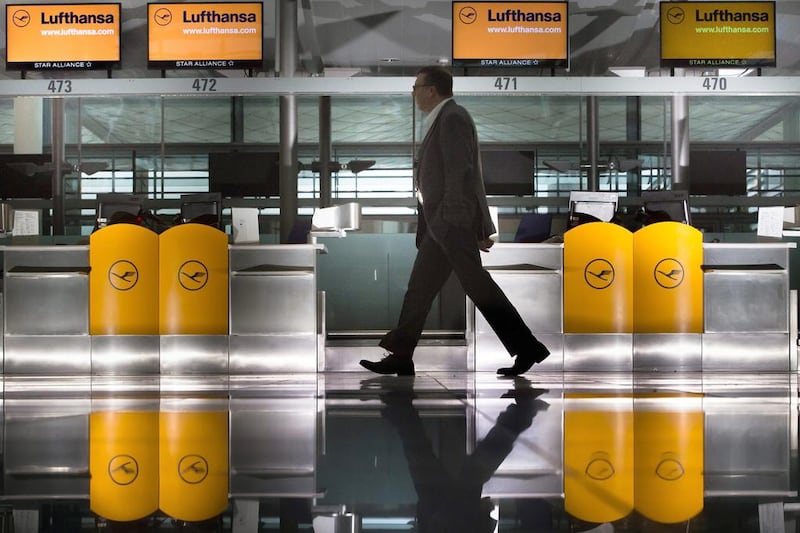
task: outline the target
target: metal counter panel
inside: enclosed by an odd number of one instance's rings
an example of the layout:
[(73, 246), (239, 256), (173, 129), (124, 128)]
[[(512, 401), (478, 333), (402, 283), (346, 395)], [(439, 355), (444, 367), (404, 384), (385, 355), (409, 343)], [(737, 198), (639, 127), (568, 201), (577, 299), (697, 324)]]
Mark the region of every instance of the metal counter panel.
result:
[(160, 374), (227, 374), (229, 370), (228, 365), (228, 355), (229, 347), (228, 336), (224, 335), (161, 335), (160, 340)]
[(231, 335), (256, 335), (274, 333), (286, 334), (315, 333), (317, 323), (316, 310), (317, 298), (314, 271), (288, 272), (278, 271), (244, 275), (238, 271), (231, 274), (231, 310), (230, 331)]
[(112, 375), (116, 374), (133, 375), (145, 375), (158, 374), (160, 370), (160, 338), (156, 335), (93, 335), (91, 339), (91, 362), (93, 375)]
[(5, 319), (5, 335), (71, 335), (88, 334), (89, 329), (88, 306), (88, 276), (84, 274), (18, 274), (6, 272), (4, 285), (6, 310)]
[(672, 333), (668, 334), (633, 334), (633, 371), (667, 371), (698, 372), (702, 370), (702, 334), (692, 334)]
[(705, 332), (711, 333), (722, 332), (761, 332), (766, 333), (787, 332), (789, 324), (789, 280), (786, 270), (755, 270), (742, 268), (742, 270), (719, 270), (706, 272), (704, 276), (704, 312)]
[(705, 333), (702, 339), (702, 358), (704, 371), (743, 371), (766, 372), (784, 372), (792, 370), (789, 333)]
[(16, 336), (4, 335), (4, 374), (66, 375), (89, 374), (91, 367), (91, 337), (87, 335), (67, 336), (60, 335), (38, 336)]
[(306, 372), (317, 372), (317, 335), (312, 333), (291, 335), (232, 335), (229, 340), (230, 346), (230, 373), (235, 374), (254, 374), (277, 373)]
[(564, 371), (578, 371), (629, 372), (633, 370), (633, 334), (597, 333), (593, 334), (564, 334)]

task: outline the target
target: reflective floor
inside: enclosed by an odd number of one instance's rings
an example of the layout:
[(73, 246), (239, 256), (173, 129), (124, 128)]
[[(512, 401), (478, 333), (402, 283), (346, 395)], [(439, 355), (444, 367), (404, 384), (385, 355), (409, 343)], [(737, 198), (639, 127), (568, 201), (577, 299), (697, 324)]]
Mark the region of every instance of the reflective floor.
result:
[(796, 374), (685, 374), (531, 373), (524, 378), (508, 379), (486, 373), (430, 372), (412, 378), (380, 377), (365, 372), (231, 377), (6, 377), (3, 381), (2, 498), (0, 502), (0, 531), (275, 531), (354, 532), (361, 531), (480, 532), (667, 532), (678, 531), (759, 532), (796, 531), (798, 446)]

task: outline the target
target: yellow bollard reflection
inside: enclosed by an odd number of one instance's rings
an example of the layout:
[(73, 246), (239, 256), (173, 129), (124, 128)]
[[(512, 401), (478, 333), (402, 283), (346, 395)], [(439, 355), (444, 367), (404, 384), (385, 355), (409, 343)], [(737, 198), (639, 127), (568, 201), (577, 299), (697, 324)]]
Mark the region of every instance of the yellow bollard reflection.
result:
[(228, 503), (228, 411), (180, 411), (162, 410), (159, 417), (159, 501), (161, 510), (169, 516), (178, 520), (193, 522), (211, 519), (226, 510)]
[(668, 524), (682, 522), (693, 518), (702, 511), (704, 503), (704, 482), (703, 478), (704, 452), (704, 421), (701, 396), (687, 393), (655, 394), (648, 396), (637, 396), (634, 403), (635, 493), (635, 509), (645, 517), (656, 522)]
[(570, 515), (587, 522), (597, 523), (612, 522), (625, 517), (634, 509), (634, 437), (633, 401), (629, 395), (611, 396), (607, 395), (567, 394), (565, 398), (564, 429), (564, 499), (565, 509)]
[(113, 521), (126, 522), (141, 519), (155, 512), (158, 506), (158, 413), (146, 411), (127, 412), (123, 411), (103, 411), (90, 413), (90, 509), (96, 514)]

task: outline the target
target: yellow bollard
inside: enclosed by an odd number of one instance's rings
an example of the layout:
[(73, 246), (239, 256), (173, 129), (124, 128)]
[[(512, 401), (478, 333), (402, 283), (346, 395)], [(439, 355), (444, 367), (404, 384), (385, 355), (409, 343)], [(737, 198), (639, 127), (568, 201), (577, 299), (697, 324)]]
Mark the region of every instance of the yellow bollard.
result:
[(703, 333), (703, 274), (701, 266), (703, 258), (702, 233), (689, 225), (674, 222), (661, 222), (641, 228), (633, 235), (634, 251), (634, 333)]
[(577, 226), (564, 234), (564, 333), (631, 333), (633, 329), (633, 234), (619, 225), (603, 222), (593, 222)]
[(164, 335), (228, 335), (228, 237), (224, 232), (210, 226), (190, 223), (173, 227), (160, 235), (159, 272), (159, 334)]
[(151, 230), (132, 224), (114, 224), (96, 231), (90, 237), (89, 257), (90, 261), (90, 305), (89, 314), (91, 335), (158, 335), (158, 276), (159, 236)]

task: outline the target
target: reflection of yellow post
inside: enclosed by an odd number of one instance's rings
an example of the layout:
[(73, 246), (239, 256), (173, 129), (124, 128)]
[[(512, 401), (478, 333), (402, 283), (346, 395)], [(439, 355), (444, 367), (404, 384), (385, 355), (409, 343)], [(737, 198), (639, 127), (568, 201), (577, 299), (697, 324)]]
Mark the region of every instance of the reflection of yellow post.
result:
[(636, 510), (647, 518), (660, 523), (679, 523), (690, 519), (702, 512), (704, 500), (703, 468), (704, 462), (704, 427), (701, 395), (676, 393), (637, 397), (634, 402), (634, 439), (635, 459), (634, 486)]
[(160, 415), (159, 452), (159, 500), (161, 510), (170, 517), (186, 521), (200, 521), (212, 518), (222, 513), (228, 506), (228, 411), (200, 411), (192, 412), (162, 411)]
[(158, 335), (158, 235), (151, 230), (132, 224), (114, 224), (96, 231), (90, 237), (90, 334), (95, 335)]
[(633, 467), (634, 456), (633, 445), (633, 403), (630, 396), (606, 396), (570, 394), (565, 397), (564, 440), (564, 498), (565, 510), (571, 515), (584, 521), (597, 523), (610, 522), (625, 518), (633, 509), (634, 502)]
[(688, 225), (675, 222), (661, 222), (644, 227), (634, 234), (634, 333), (703, 333), (703, 275), (701, 267), (703, 254), (702, 235), (698, 230)]
[(619, 225), (602, 222), (595, 222), (577, 226), (564, 234), (564, 333), (629, 333), (633, 331), (633, 259), (633, 240), (631, 232)]
[(226, 335), (228, 330), (228, 239), (225, 233), (211, 226), (190, 223), (173, 227), (160, 235), (159, 270), (159, 294), (160, 298), (159, 333), (163, 335)]
[(121, 412), (101, 411), (90, 414), (90, 509), (97, 515), (110, 520), (124, 522), (143, 518), (155, 512), (158, 506), (158, 413), (154, 411)]

